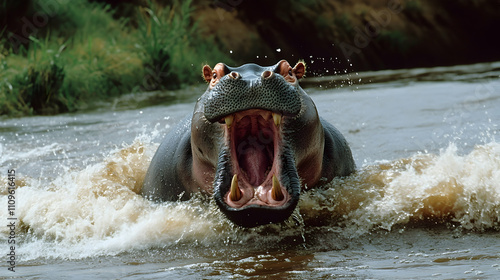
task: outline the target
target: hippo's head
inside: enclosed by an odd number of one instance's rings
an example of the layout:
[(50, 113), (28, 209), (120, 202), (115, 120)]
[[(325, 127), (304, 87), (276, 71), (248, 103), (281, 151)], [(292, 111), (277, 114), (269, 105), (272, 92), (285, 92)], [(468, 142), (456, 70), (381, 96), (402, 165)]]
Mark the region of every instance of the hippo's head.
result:
[(213, 184), (213, 190), (209, 189), (222, 212), (235, 223), (242, 226), (251, 227), (264, 224), (280, 222), (288, 218), (294, 210), (299, 200), (301, 184), (315, 184), (320, 178), (321, 162), (323, 147), (323, 133), (314, 104), (298, 84), (298, 79), (302, 78), (305, 72), (305, 65), (300, 61), (293, 69), (287, 61), (282, 60), (274, 66), (264, 67), (254, 64), (248, 64), (238, 67), (230, 67), (222, 63), (217, 64), (212, 70), (208, 65), (203, 67), (203, 76), (210, 85), (195, 107), (191, 131), (191, 142), (194, 161), (195, 179), (199, 185)]

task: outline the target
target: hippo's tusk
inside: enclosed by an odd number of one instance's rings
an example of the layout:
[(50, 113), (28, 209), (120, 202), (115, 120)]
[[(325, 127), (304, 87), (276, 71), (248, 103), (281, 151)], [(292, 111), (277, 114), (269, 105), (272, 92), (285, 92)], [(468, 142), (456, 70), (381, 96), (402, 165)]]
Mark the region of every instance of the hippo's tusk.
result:
[(276, 201), (280, 201), (284, 199), (284, 196), (279, 182), (276, 176), (277, 175), (273, 175), (272, 182), (272, 190), (271, 194), (273, 199)]
[(273, 113), (272, 114), (274, 121), (275, 125), (278, 126), (280, 125), (281, 121), (281, 116), (279, 114)]
[(234, 115), (230, 115), (226, 117), (225, 118), (225, 122), (228, 127), (229, 128), (232, 124), (233, 123)]
[(239, 190), (237, 174), (235, 174), (232, 179), (230, 193), (230, 199), (233, 201), (238, 201), (242, 198), (242, 194), (240, 188)]

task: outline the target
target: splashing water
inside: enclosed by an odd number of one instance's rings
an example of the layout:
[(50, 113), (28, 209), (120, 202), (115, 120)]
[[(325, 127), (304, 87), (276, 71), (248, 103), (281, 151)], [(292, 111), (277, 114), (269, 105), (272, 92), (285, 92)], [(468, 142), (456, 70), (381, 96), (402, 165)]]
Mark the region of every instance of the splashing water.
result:
[[(80, 258), (99, 255), (114, 255), (126, 251), (156, 247), (166, 248), (183, 244), (198, 244), (203, 247), (225, 244), (246, 243), (250, 241), (276, 243), (284, 242), (292, 236), (301, 240), (301, 235), (315, 231), (321, 226), (342, 232), (345, 238), (358, 236), (377, 229), (391, 230), (395, 227), (403, 227), (421, 224), (443, 224), (463, 227), (468, 230), (500, 230), (500, 145), (494, 142), (476, 147), (472, 152), (466, 155), (458, 155), (456, 146), (452, 144), (438, 155), (420, 154), (408, 158), (365, 166), (352, 176), (335, 180), (324, 188), (303, 192), (295, 217), (283, 225), (271, 225), (255, 229), (239, 229), (224, 218), (213, 203), (201, 196), (196, 196), (188, 202), (151, 203), (138, 195), (149, 162), (157, 146), (136, 140), (130, 145), (119, 149), (99, 163), (78, 171), (71, 171), (56, 178), (48, 185), (40, 184), (35, 178), (25, 178), (23, 185), (17, 191), (19, 198), (18, 217), (22, 225), (24, 243), (19, 250), (25, 260), (44, 257)], [(274, 231), (281, 231), (280, 235), (265, 234)], [(0, 203), (6, 204), (5, 193)], [(303, 219), (302, 223), (297, 224), (298, 219)]]
[(452, 144), (439, 155), (416, 155), (410, 158), (366, 166), (356, 174), (348, 178), (336, 180), (330, 188), (307, 193), (300, 208), (317, 215), (316, 211), (325, 210), (333, 220), (360, 233), (379, 228), (389, 230), (398, 225), (403, 225), (425, 223), (436, 224), (440, 223), (459, 224), (465, 229), (474, 230), (500, 229), (500, 145), (495, 142), (478, 146), (468, 155), (458, 155), (456, 146)]

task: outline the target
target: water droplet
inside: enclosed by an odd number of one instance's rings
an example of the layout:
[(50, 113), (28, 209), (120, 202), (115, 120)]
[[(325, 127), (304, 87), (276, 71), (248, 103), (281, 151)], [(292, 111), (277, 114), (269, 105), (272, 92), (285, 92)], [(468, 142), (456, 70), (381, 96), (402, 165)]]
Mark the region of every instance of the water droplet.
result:
[(234, 52), (231, 50), (228, 52), (232, 54)]
[(281, 52), (281, 49), (279, 48), (276, 49), (277, 52)]

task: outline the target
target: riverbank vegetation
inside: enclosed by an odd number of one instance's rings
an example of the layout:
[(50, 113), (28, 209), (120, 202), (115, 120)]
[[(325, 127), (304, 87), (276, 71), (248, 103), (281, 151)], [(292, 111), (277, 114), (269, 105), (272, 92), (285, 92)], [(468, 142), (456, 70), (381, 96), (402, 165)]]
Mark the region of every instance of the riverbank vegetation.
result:
[[(26, 2), (29, 6), (25, 14), (32, 15), (21, 18), (22, 25), (16, 30), (0, 30), (3, 34), (0, 44), (0, 115), (15, 116), (41, 114), (52, 114), (74, 111), (87, 106), (90, 102), (105, 100), (125, 93), (157, 90), (176, 89), (199, 80), (201, 66), (205, 63), (212, 63), (227, 59), (214, 45), (209, 38), (202, 37), (197, 21), (192, 18), (192, 8), (191, 1), (175, 1), (169, 5), (161, 6), (149, 1), (148, 6), (133, 6), (125, 17), (117, 13), (110, 5), (83, 0), (61, 1), (52, 1), (53, 6), (47, 8), (42, 0), (35, 0)], [(5, 1), (2, 8), (4, 12), (18, 8), (13, 1)]]

